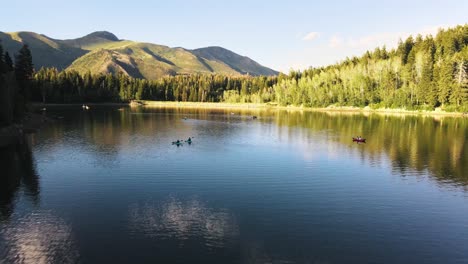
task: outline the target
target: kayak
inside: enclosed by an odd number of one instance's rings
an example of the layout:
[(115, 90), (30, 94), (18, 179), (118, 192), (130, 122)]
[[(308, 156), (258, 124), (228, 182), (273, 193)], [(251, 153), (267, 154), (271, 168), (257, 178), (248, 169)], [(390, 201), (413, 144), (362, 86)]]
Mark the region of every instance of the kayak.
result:
[(354, 138), (353, 136), (353, 142), (360, 142), (365, 143), (366, 141), (366, 139), (364, 138)]
[(192, 142), (191, 138), (190, 140), (185, 140), (173, 141), (172, 144), (175, 145), (179, 146), (183, 144), (184, 142), (189, 144), (193, 143)]

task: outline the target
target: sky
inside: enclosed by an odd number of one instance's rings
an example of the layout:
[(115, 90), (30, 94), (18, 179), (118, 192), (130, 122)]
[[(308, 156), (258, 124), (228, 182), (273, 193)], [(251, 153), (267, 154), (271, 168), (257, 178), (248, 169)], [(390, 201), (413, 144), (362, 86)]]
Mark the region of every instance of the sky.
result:
[(32, 31), (58, 39), (77, 38), (95, 31), (105, 30), (114, 33), (118, 38), (192, 49), (210, 46), (221, 46), (242, 55), (247, 56), (265, 66), (284, 72), (294, 69), (303, 69), (313, 66), (324, 66), (338, 62), (348, 57), (361, 55), (367, 50), (374, 50), (377, 46), (395, 47), (400, 38), (404, 39), (411, 34), (436, 34), (438, 29), (468, 23), (468, 0), (436, 0), (350, 1), (329, 0), (325, 1), (277, 1), (273, 0), (265, 1), (246, 0), (228, 1), (203, 0), (195, 1), (169, 0), (134, 0), (130, 1), (112, 0), (82, 0), (76, 1), (40, 0), (10, 1), (8, 5), (3, 5), (0, 20), (0, 32)]

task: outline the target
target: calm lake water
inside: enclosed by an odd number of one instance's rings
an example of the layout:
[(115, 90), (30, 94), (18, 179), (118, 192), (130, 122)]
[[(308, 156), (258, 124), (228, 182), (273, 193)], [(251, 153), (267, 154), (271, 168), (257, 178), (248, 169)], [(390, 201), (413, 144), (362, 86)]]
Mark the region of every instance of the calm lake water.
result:
[[(138, 109), (111, 107), (95, 107), (85, 112), (80, 107), (48, 108), (48, 115), (60, 117), (56, 122), (27, 138), (25, 144), (0, 150), (0, 263), (468, 263), (468, 118), (402, 116), (247, 110)], [(171, 145), (172, 140), (192, 138), (193, 144)], [(366, 144), (353, 143), (351, 138), (358, 135), (368, 138)]]

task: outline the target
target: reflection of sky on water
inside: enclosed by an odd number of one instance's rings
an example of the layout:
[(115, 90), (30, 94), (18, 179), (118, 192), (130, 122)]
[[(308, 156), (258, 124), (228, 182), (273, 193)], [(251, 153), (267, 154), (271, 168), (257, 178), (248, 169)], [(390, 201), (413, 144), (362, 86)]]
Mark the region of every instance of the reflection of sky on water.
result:
[(79, 253), (72, 235), (71, 227), (61, 219), (49, 213), (32, 213), (19, 219), (14, 223), (0, 224), (0, 263), (22, 263), (27, 264), (31, 263), (35, 264), (50, 263), (77, 263), (79, 260)]
[(221, 247), (239, 235), (238, 226), (233, 215), (224, 209), (216, 209), (207, 207), (207, 205), (197, 199), (193, 199), (185, 201), (174, 198), (171, 198), (161, 203), (152, 203), (134, 204), (129, 207), (131, 233), (132, 232), (156, 238), (175, 238), (182, 241), (189, 239), (204, 239), (207, 246), (214, 247)]

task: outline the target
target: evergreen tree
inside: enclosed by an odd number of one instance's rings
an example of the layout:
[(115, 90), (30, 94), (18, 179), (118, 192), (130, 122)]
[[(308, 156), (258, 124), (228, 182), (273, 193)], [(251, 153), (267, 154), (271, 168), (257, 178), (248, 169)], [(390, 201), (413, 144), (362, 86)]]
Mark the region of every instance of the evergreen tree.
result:
[(22, 119), (27, 108), (28, 103), (31, 97), (31, 82), (33, 77), (34, 67), (33, 69), (32, 57), (31, 53), (26, 43), (19, 51), (19, 52), (15, 59), (15, 67), (14, 67), (16, 79), (19, 86), (19, 90), (16, 94), (15, 105), (15, 119)]
[(0, 42), (0, 74), (7, 72), (7, 68), (4, 58), (3, 48)]
[(6, 52), (4, 58), (4, 59), (6, 66), (6, 70), (9, 71), (13, 71), (14, 67), (13, 62), (8, 52)]
[(447, 59), (443, 61), (442, 60), (439, 67), (434, 69), (435, 73), (437, 72), (438, 78), (437, 82), (438, 88), (438, 99), (441, 104), (444, 105), (448, 103), (450, 96), (450, 92), (452, 91), (453, 87), (453, 63)]
[(15, 59), (15, 71), (16, 79), (20, 82), (28, 81), (32, 80), (34, 69), (34, 67), (32, 61), (32, 55), (27, 44), (25, 44), (19, 51), (19, 52)]

